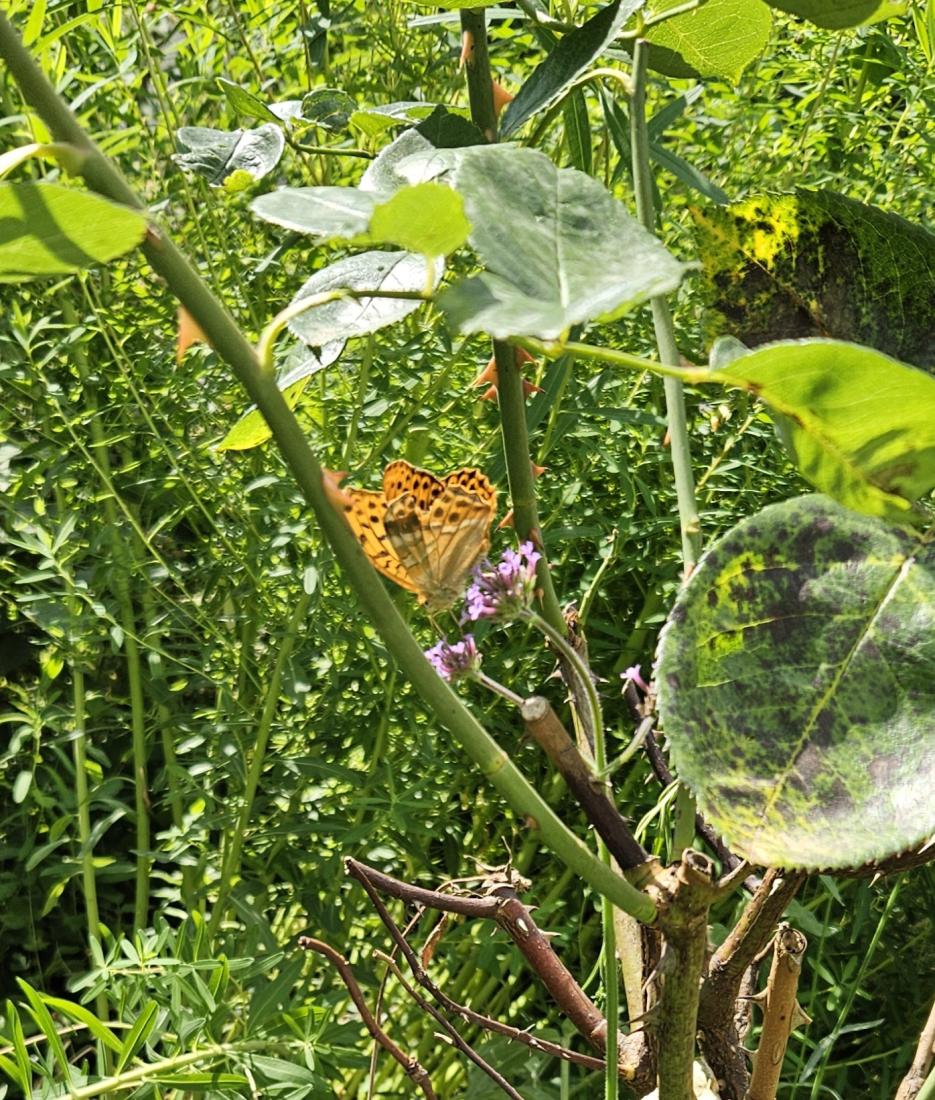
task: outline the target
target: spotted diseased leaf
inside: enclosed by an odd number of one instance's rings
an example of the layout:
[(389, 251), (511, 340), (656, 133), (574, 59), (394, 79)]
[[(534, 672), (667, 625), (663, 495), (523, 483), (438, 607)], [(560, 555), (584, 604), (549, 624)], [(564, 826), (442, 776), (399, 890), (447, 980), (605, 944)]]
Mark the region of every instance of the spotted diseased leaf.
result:
[(840, 869), (878, 862), (919, 845), (935, 833), (935, 542), (850, 511), (817, 494), (769, 507), (737, 526), (709, 549), (678, 600), (661, 635), (657, 673), (660, 711), (678, 774), (696, 795), (700, 810), (736, 851), (760, 866)]
[(903, 361), (935, 371), (935, 235), (895, 215), (830, 192), (799, 189), (792, 194), (751, 198), (724, 208), (695, 211), (700, 252), (710, 290), (711, 310), (708, 325), (711, 337), (729, 332), (751, 347), (774, 340), (821, 336), (867, 345)]

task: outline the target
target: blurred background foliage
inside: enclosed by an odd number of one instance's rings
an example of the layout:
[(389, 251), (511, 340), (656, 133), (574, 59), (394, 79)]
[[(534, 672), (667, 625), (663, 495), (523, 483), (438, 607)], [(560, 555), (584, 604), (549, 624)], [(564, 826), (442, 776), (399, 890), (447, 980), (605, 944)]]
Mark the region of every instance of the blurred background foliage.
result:
[[(348, 590), (273, 449), (218, 453), (214, 448), (246, 406), (223, 365), (202, 345), (175, 363), (175, 303), (138, 257), (74, 279), (0, 289), (0, 775), (0, 995), (22, 1000), (17, 978), (131, 1024), (152, 1000), (159, 1010), (150, 1053), (230, 1041), (261, 1095), (402, 1095), (406, 1087), (394, 1064), (371, 1063), (336, 976), (292, 949), (298, 933), (318, 935), (348, 955), (372, 1000), (381, 977), (369, 949), (389, 946), (361, 891), (344, 880), (341, 861), (348, 853), (427, 886), (509, 860), (534, 883), (527, 898), (573, 971), (595, 992), (600, 933), (594, 902), (503, 807), (424, 713), (373, 632), (353, 610)], [(249, 215), (248, 200), (271, 186), (355, 183), (366, 160), (288, 151), (273, 175), (242, 191), (213, 188), (172, 161), (180, 126), (243, 127), (216, 81), (223, 77), (270, 103), (325, 85), (344, 89), (361, 108), (412, 98), (464, 106), (457, 18), (429, 18), (408, 2), (113, 4), (11, 1), (8, 10), (61, 93), (200, 267), (248, 333), (255, 335), (310, 274), (342, 253), (293, 240)], [(738, 82), (653, 79), (652, 110), (687, 97), (660, 139), (733, 200), (764, 190), (827, 186), (931, 226), (935, 139), (932, 47), (909, 14), (840, 33), (778, 15), (769, 47)], [(658, 380), (580, 364), (569, 373), (539, 367), (530, 413), (546, 537), (561, 598), (581, 604), (615, 751), (633, 732), (617, 674), (634, 662), (650, 668), (656, 633), (679, 580), (678, 530)], [(909, 1060), (933, 990), (935, 874), (926, 868), (877, 882), (816, 877), (791, 912), (811, 941), (803, 1003), (815, 1023), (793, 1040), (783, 1097), (890, 1096)], [(299, 415), (324, 463), (373, 488), (386, 461), (400, 455), (438, 471), (478, 462), (505, 487), (495, 408), (469, 387), (490, 353), (485, 340), (453, 336), (425, 309), (374, 336), (350, 342), (338, 363), (314, 376)], [(769, 422), (742, 394), (688, 396), (705, 539), (769, 502), (805, 491), (775, 444)], [(499, 932), (453, 923), (438, 948), (432, 970), (452, 995), (517, 1025), (564, 1026)], [(628, 170), (598, 95), (586, 90), (591, 149), (568, 131), (561, 111), (539, 137), (544, 150), (601, 178), (632, 206)], [(445, 1096), (488, 1094), (391, 983), (383, 1003), (396, 1035), (423, 1059)], [(562, 702), (550, 655), (517, 626), (485, 637), (485, 669), (518, 692), (540, 690)], [(105, 937), (96, 958), (87, 955), (76, 803), (76, 740), (86, 745), (95, 879)], [(582, 820), (503, 703), (471, 689), (473, 707), (570, 822)], [(542, 55), (516, 10), (495, 10), (490, 47), (498, 81), (514, 93)], [(590, 1094), (593, 1078), (495, 1045), (490, 1053), (528, 1097)], [(619, 781), (620, 798), (648, 846), (665, 855), (669, 804), (640, 762)], [(215, 928), (208, 926), (239, 816), (264, 709), (272, 724), (230, 900)], [(694, 258), (690, 206), (711, 201), (660, 169), (661, 235), (680, 259)], [(0, 71), (0, 150), (48, 136)], [(674, 305), (684, 355), (705, 357), (698, 281), (689, 279)], [(136, 816), (151, 820), (146, 932), (135, 929)], [(602, 331), (603, 340), (641, 354), (654, 353), (647, 310)], [(376, 152), (391, 134), (321, 140)], [(399, 594), (426, 646), (435, 639), (423, 614)], [(717, 914), (716, 937), (736, 918), (736, 898)], [(134, 771), (133, 740), (145, 746), (146, 774)], [(68, 1050), (76, 1066), (89, 1056), (79, 1035)], [(233, 1083), (210, 1095), (251, 1095)]]

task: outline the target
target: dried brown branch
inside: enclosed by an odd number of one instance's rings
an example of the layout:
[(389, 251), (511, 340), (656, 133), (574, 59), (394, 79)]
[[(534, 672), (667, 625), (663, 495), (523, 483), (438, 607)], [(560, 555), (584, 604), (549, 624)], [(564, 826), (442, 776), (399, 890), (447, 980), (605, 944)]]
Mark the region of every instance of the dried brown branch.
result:
[(531, 1034), (486, 1016), (456, 1002), (431, 980), (426, 971), (424, 957), (417, 955), (388, 911), (382, 900), (367, 880), (359, 879), (399, 951), (405, 957), (416, 981), (448, 1011), (483, 1029), (498, 1033), (546, 1054), (596, 1070), (604, 1070), (604, 1059), (581, 1054), (551, 1042), (537, 1038)]
[(747, 1058), (737, 1026), (737, 1006), (742, 984), (755, 959), (769, 944), (784, 910), (807, 876), (800, 872), (786, 872), (770, 869), (765, 875), (736, 925), (710, 960), (707, 976), (702, 986), (699, 1008), (698, 1025), (701, 1036), (701, 1049), (709, 1065), (722, 1085), (722, 1100), (740, 1100), (745, 1095), (749, 1081)]
[[(345, 865), (349, 874), (363, 885), (388, 928), (392, 921), (377, 895), (378, 891), (408, 902), (493, 920), (509, 935), (564, 1014), (593, 1047), (603, 1054), (606, 1046), (606, 1020), (556, 954), (547, 937), (538, 927), (530, 913), (508, 885), (500, 886), (493, 895), (483, 898), (455, 897), (404, 883), (352, 859), (345, 859)], [(619, 1038), (618, 1063), (622, 1077), (644, 1092), (654, 1084), (649, 1045), (644, 1033), (639, 1032)], [(407, 943), (404, 953), (414, 973), (423, 971), (416, 955)]]
[(420, 1089), (427, 1100), (439, 1100), (432, 1086), (427, 1072), (414, 1056), (407, 1055), (383, 1030), (370, 1012), (359, 986), (346, 959), (326, 943), (309, 937), (300, 937), (298, 943), (301, 949), (315, 951), (328, 959), (338, 972), (361, 1016), (362, 1020), (375, 1041), (401, 1065), (405, 1073)]
[(454, 1046), (479, 1068), (513, 1100), (523, 1100), (521, 1094), (492, 1066), (475, 1051), (463, 1038), (452, 1024), (412, 986), (402, 973), (394, 958), (378, 949), (374, 955), (384, 961), (407, 993), (423, 1011), (430, 1015), (450, 1038)]
[(921, 1034), (911, 1066), (901, 1083), (894, 1100), (914, 1100), (924, 1084), (935, 1059), (935, 1003), (933, 1003), (929, 1016)]
[(608, 849), (621, 868), (628, 871), (650, 860), (649, 853), (636, 841), (625, 821), (607, 794), (609, 784), (598, 779), (545, 698), (533, 696), (524, 700), (520, 709), (527, 730), (562, 776), (590, 822), (607, 845)]
[(772, 965), (766, 988), (756, 999), (763, 1005), (764, 1017), (760, 1043), (746, 1100), (775, 1100), (783, 1061), (790, 1034), (797, 1024), (808, 1020), (797, 1004), (797, 991), (803, 957), (807, 946), (807, 940), (800, 932), (784, 924), (779, 927), (775, 939)]

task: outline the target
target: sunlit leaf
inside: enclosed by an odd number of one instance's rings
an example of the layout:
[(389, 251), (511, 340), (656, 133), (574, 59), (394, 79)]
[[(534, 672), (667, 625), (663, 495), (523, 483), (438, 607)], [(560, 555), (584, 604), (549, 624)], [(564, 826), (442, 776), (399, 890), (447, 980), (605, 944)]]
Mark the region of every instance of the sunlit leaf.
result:
[(411, 252), (417, 252), (427, 256), (446, 256), (463, 245), (467, 239), (470, 227), (464, 212), (464, 203), (460, 194), (443, 185), (431, 182), (402, 188), (384, 203), (376, 206), (371, 217), (368, 232), (373, 241), (396, 244)]
[(261, 179), (276, 167), (283, 153), (285, 142), (281, 127), (276, 123), (268, 123), (256, 129), (227, 131), (198, 127), (184, 127), (177, 131), (177, 139), (183, 151), (174, 155), (173, 159), (184, 169), (206, 177), (212, 185), (221, 186), (231, 174), (240, 171), (248, 173), (253, 180)]
[[(772, 15), (763, 0), (708, 0), (697, 10), (674, 16), (651, 29), (647, 35), (652, 47), (649, 52), (649, 67), (666, 74), (681, 77), (700, 76), (716, 76), (736, 82), (743, 71), (767, 46), (772, 26)], [(682, 0), (655, 0), (650, 6), (650, 14), (659, 14), (682, 5)]]
[(739, 524), (707, 552), (674, 607), (661, 638), (657, 674), (660, 712), (678, 774), (691, 788), (705, 817), (738, 853), (760, 865), (843, 868), (880, 860), (914, 847), (935, 831), (935, 545), (816, 495), (773, 505)]
[[(293, 303), (328, 291), (341, 289), (415, 293), (437, 285), (443, 270), (441, 263), (434, 264), (429, 280), (426, 258), (407, 252), (371, 251), (348, 257), (317, 272), (304, 284), (294, 298)], [(385, 297), (372, 298), (344, 298), (310, 309), (290, 322), (290, 328), (303, 342), (316, 347), (333, 341), (376, 331), (405, 317), (422, 304), (418, 299)]]
[(466, 214), (472, 226), (470, 241), (486, 271), (481, 275), (462, 282), (443, 295), (441, 302), (453, 323), (466, 332), (486, 331), (497, 337), (532, 335), (547, 339), (559, 337), (570, 325), (588, 320), (619, 315), (653, 295), (666, 293), (678, 286), (684, 267), (595, 180), (574, 169), (559, 169), (540, 152), (503, 145), (458, 150), (455, 187), (464, 197)]
[(263, 122), (278, 121), (278, 116), (263, 101), (241, 86), (224, 78), (218, 78), (217, 82), (234, 112), (240, 117), (259, 120)]
[(142, 212), (112, 202), (99, 196), (49, 183), (25, 183), (1, 182), (0, 190), (0, 281), (14, 281), (21, 277), (70, 273), (109, 261), (137, 246), (143, 239), (148, 224)]
[(871, 21), (883, 15), (896, 13), (893, 9), (901, 8), (905, 10), (905, 4), (896, 5), (889, 0), (766, 0), (770, 7), (792, 14), (800, 16), (821, 27), (832, 29), (839, 29), (851, 27)]
[(773, 343), (719, 365), (714, 376), (763, 398), (778, 415), (779, 429), (802, 475), (820, 490), (856, 510), (902, 523), (925, 522), (926, 513), (914, 513), (911, 506), (935, 487), (935, 377), (865, 347), (836, 341), (810, 340)]

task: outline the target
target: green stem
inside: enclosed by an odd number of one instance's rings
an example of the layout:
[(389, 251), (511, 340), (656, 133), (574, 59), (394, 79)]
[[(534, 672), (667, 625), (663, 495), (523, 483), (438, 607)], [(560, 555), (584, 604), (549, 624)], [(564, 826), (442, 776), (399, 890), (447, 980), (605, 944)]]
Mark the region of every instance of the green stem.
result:
[[(142, 246), (146, 258), (199, 325), (220, 357), (225, 360), (266, 419), (280, 453), (296, 479), (362, 608), (379, 631), (398, 664), (435, 717), (452, 735), (516, 813), (536, 823), (546, 845), (588, 885), (640, 920), (651, 924), (657, 915), (654, 902), (599, 861), (550, 808), (506, 754), (433, 670), (340, 512), (331, 503), (323, 481), (321, 466), (271, 374), (263, 369), (253, 349), (228, 313), (163, 231), (150, 230)], [(9, 21), (0, 13), (0, 54), (24, 96), (58, 140), (70, 141), (86, 152), (81, 173), (91, 188), (119, 203), (141, 210), (143, 206), (118, 170), (100, 153), (23, 46)]]
[[(681, 531), (683, 563), (686, 577), (690, 574), (700, 554), (701, 536), (695, 495), (682, 380), (674, 376), (667, 376), (664, 381), (669, 434)], [(633, 92), (630, 109), (631, 127), (631, 154), (638, 216), (645, 229), (655, 232), (656, 213), (654, 207), (646, 114), (646, 78), (648, 55), (648, 42), (639, 38), (634, 46), (633, 65)], [(681, 360), (675, 337), (671, 314), (664, 296), (651, 298), (651, 304), (658, 351), (661, 363), (676, 368)]]
[[(497, 386), (503, 443), (515, 529), (520, 540), (533, 539), (543, 552), (530, 453), (522, 369), (517, 365), (513, 348), (505, 342), (494, 340), (493, 347), (498, 377)], [(462, 33), (472, 35), (473, 51), (465, 67), (472, 120), (493, 143), (497, 138), (497, 122), (494, 108), (484, 8), (460, 11)], [(545, 552), (536, 565), (543, 615), (556, 630), (565, 629), (562, 611), (553, 583)]]
[(687, 368), (679, 365), (670, 365), (631, 354), (617, 349), (600, 347), (584, 343), (572, 341), (560, 344), (541, 341), (530, 337), (514, 338), (514, 343), (537, 355), (555, 359), (567, 354), (579, 358), (604, 362), (636, 371), (650, 371), (665, 377), (671, 377), (691, 384), (714, 381), (713, 373), (709, 368), (691, 367)]
[(278, 705), (283, 674), (293, 651), (300, 627), (306, 618), (311, 597), (304, 592), (296, 605), (284, 637), (280, 640), (278, 654), (268, 686), (245, 783), (242, 805), (235, 828), (229, 838), (222, 866), (217, 898), (208, 927), (209, 938), (215, 936), (225, 913), (233, 886), (240, 872), (242, 849), (263, 770), (270, 733)]
[[(605, 996), (605, 1017), (607, 1025), (606, 1043), (605, 1100), (617, 1100), (619, 1087), (618, 1065), (612, 1054), (618, 1047), (619, 1015), (619, 972), (616, 959), (616, 934), (613, 903), (604, 896), (601, 900), (602, 939), (602, 967)], [(594, 764), (598, 774), (606, 774), (607, 760), (602, 713), (598, 696), (590, 670), (574, 648), (567, 642), (562, 632), (554, 630), (551, 625), (540, 616), (532, 612), (529, 619), (550, 641), (573, 669), (580, 683), (590, 711), (590, 732), (593, 738)], [(598, 837), (598, 858), (610, 869), (612, 865), (611, 856), (603, 839)]]

